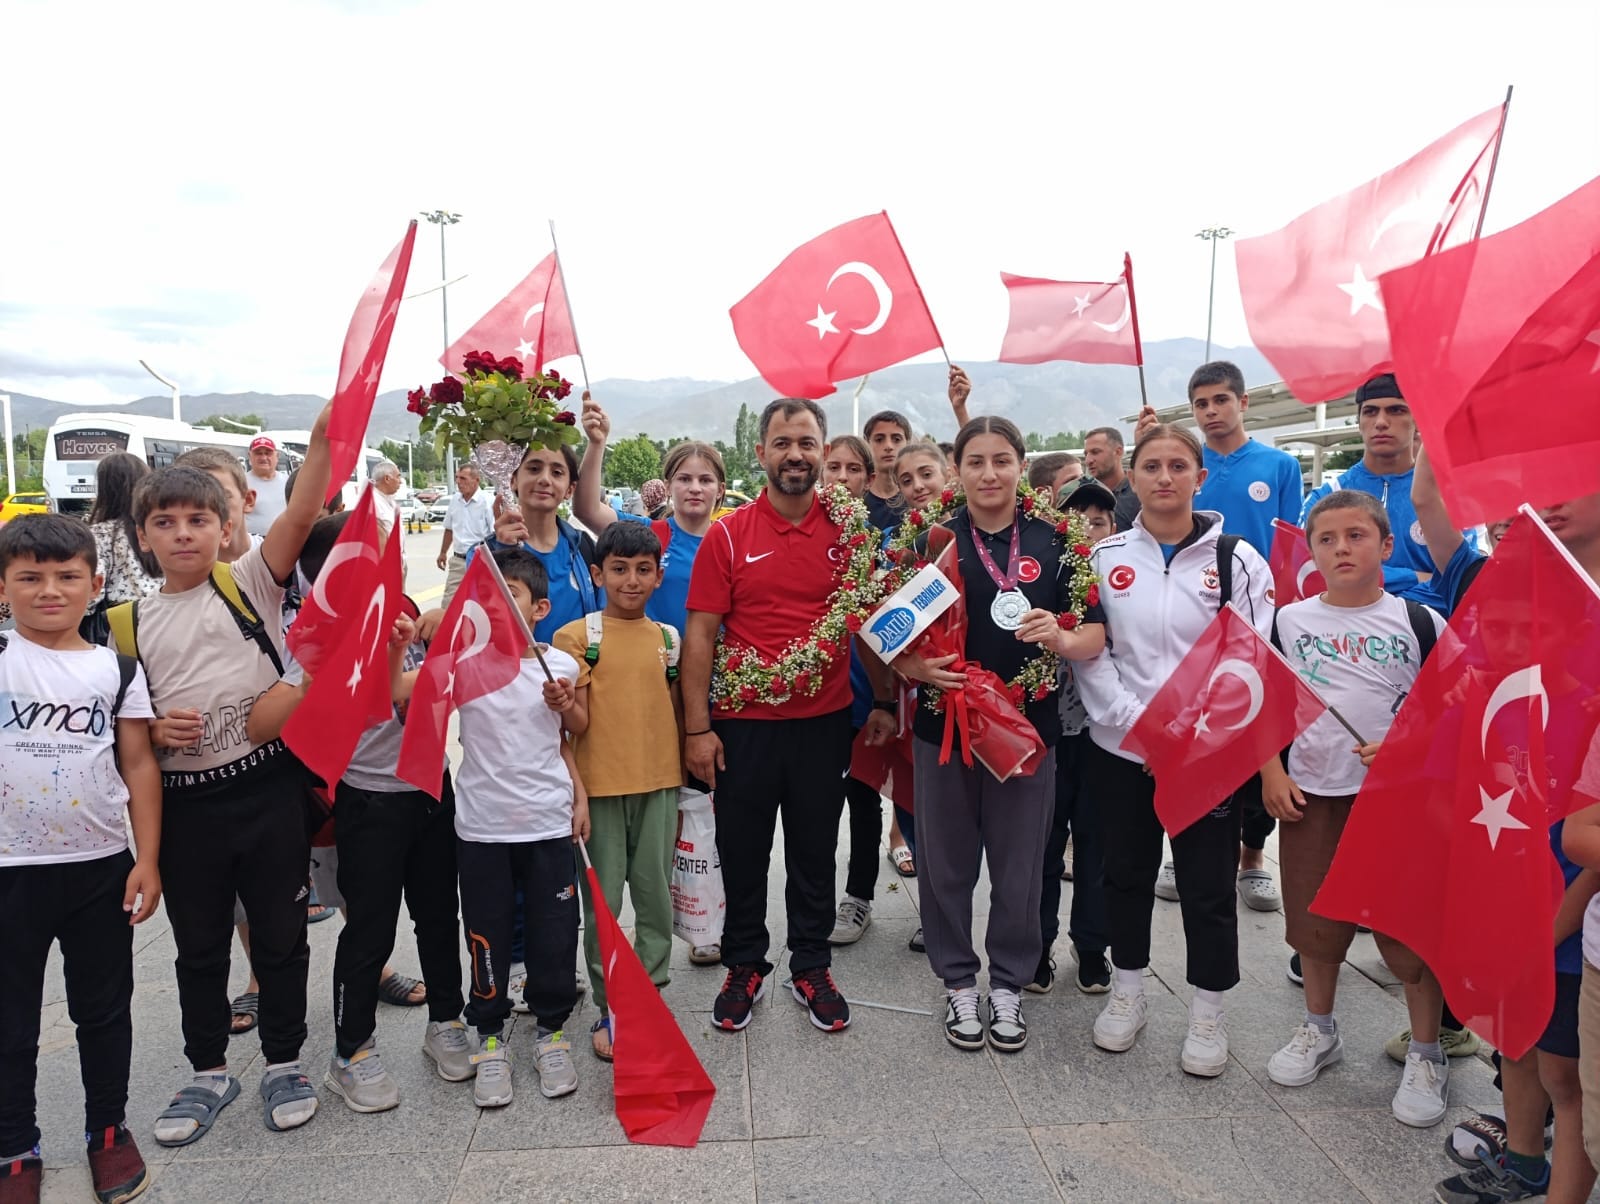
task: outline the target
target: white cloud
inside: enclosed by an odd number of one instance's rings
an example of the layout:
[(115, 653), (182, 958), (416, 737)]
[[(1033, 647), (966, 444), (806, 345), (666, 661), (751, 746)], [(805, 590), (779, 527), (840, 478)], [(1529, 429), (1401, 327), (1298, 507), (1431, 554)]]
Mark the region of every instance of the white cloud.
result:
[[(83, 401), (154, 391), (133, 362), (142, 355), (188, 390), (330, 391), (350, 308), (415, 212), (444, 205), (466, 215), (449, 233), (452, 328), (462, 331), (549, 250), (545, 218), (557, 219), (576, 318), (594, 376), (749, 376), (725, 311), (791, 248), (832, 224), (884, 207), (891, 213), (954, 359), (992, 359), (1006, 318), (998, 270), (1078, 278), (1114, 275), (1124, 249), (1134, 254), (1146, 338), (1204, 334), (1208, 258), (1194, 231), (1216, 222), (1257, 234), (1387, 168), (1519, 84), (1489, 215), (1491, 230), (1524, 218), (1600, 171), (1600, 8), (1590, 3), (1486, 3), (1193, 6), (1025, 4), (602, 5), (298, 3), (251, 7), (190, 3), (61, 5), (28, 1), (7, 10), (9, 181), (0, 310), (0, 386)], [(438, 294), (403, 307), (383, 387), (417, 384), (437, 374)], [(1248, 341), (1227, 248), (1218, 259), (1216, 342)], [(438, 230), (420, 229), (411, 288), (437, 282)]]

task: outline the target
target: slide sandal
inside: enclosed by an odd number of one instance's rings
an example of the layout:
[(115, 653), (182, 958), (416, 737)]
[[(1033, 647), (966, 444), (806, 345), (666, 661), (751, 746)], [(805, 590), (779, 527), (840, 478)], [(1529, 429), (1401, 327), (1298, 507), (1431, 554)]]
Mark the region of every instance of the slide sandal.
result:
[(236, 1021), (242, 1019), (248, 1022), (242, 1026), (234, 1025), (230, 1027), (230, 1036), (236, 1036), (251, 1032), (257, 1027), (259, 1015), (259, 992), (245, 992), (233, 999), (231, 1006), (232, 1018)]
[(279, 1126), (273, 1119), (274, 1110), (283, 1105), (308, 1099), (316, 1101), (317, 1095), (307, 1076), (298, 1070), (280, 1070), (263, 1079), (260, 1090), (264, 1103), (264, 1122), (269, 1130), (281, 1132), (302, 1125), (310, 1120), (310, 1116), (292, 1126)]
[(174, 1096), (168, 1107), (159, 1114), (157, 1121), (183, 1119), (196, 1121), (197, 1128), (183, 1139), (172, 1141), (157, 1140), (158, 1144), (169, 1148), (185, 1146), (199, 1140), (209, 1131), (223, 1108), (240, 1094), (240, 1080), (229, 1075), (227, 1088), (221, 1096), (208, 1088), (192, 1086), (180, 1089)]
[(380, 981), (378, 989), (379, 998), (385, 1003), (398, 1007), (416, 1007), (426, 1003), (426, 995), (419, 999), (413, 999), (412, 994), (422, 984), (420, 980), (395, 972)]

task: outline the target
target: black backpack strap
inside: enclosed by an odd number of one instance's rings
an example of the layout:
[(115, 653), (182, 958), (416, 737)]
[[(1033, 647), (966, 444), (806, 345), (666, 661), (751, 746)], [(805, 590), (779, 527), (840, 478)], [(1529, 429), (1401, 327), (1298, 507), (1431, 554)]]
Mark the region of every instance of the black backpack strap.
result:
[(1278, 652), (1282, 653), (1283, 649), (1280, 635), (1278, 627), (1278, 617), (1276, 609), (1273, 614), (1272, 624), (1270, 634), (1270, 643)]
[(1232, 601), (1233, 567), (1234, 553), (1241, 537), (1236, 534), (1221, 534), (1217, 542), (1217, 566), (1219, 577), (1219, 588), (1220, 592), (1219, 609), (1228, 605)]
[(125, 699), (126, 694), (135, 677), (138, 667), (138, 660), (134, 657), (119, 653), (117, 657), (119, 673), (119, 683), (111, 711), (113, 722), (118, 715)]
[(240, 585), (235, 580), (235, 587), (244, 606), (250, 614), (243, 612), (231, 602), (212, 576), (210, 585), (224, 602), (244, 637), (255, 642), (263, 654), (268, 658), (280, 678), (284, 672), (282, 660), (268, 633), (256, 607)]
[(1406, 597), (1404, 601), (1408, 620), (1416, 642), (1419, 665), (1425, 662), (1435, 646), (1437, 639), (1437, 633), (1430, 610), (1422, 604)]

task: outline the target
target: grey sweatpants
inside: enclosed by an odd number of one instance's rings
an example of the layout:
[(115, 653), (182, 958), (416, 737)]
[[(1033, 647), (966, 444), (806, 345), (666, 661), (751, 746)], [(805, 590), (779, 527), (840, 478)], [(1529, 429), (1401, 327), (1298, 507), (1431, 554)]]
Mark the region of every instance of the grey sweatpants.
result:
[(950, 990), (975, 985), (980, 962), (972, 942), (972, 902), (982, 859), (987, 859), (990, 882), (990, 904), (985, 942), (991, 986), (1018, 991), (1034, 977), (1043, 950), (1039, 914), (1044, 847), (1053, 817), (1055, 782), (1055, 749), (1051, 749), (1034, 774), (1000, 783), (979, 763), (968, 769), (954, 752), (949, 765), (939, 765), (939, 746), (917, 738), (913, 743), (920, 907), (925, 945), (931, 968)]

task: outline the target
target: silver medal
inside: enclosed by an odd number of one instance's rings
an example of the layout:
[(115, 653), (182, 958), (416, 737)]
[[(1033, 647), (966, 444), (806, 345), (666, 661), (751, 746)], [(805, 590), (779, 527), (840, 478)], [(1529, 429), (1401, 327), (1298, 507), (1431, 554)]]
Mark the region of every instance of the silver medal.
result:
[(1018, 630), (1022, 624), (1023, 618), (1030, 608), (1029, 601), (1019, 589), (998, 592), (991, 605), (990, 611), (992, 620), (999, 628), (1010, 631)]

